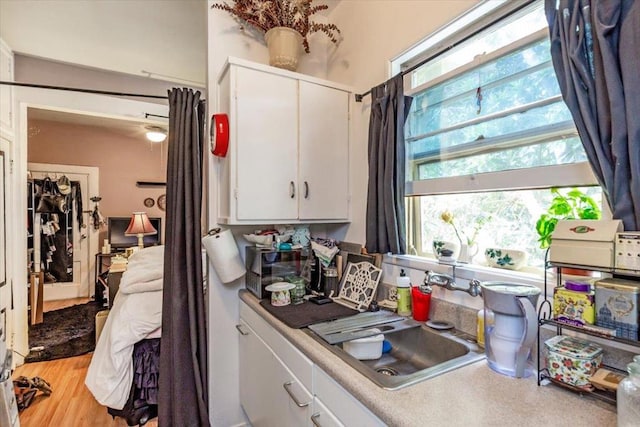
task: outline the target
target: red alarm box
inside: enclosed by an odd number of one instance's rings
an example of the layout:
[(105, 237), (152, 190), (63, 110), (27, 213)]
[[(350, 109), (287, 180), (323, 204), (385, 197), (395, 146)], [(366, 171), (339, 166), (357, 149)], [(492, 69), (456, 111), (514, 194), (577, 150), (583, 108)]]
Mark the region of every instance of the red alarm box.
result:
[(210, 135), (211, 139), (211, 150), (213, 155), (224, 157), (226, 156), (228, 150), (229, 136), (229, 123), (227, 114), (212, 114)]

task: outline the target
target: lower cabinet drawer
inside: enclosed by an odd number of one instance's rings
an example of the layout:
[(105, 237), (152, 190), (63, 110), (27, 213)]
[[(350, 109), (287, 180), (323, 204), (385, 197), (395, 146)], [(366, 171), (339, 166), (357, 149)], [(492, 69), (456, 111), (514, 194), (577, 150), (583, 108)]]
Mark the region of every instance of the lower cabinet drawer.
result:
[(382, 421), (339, 384), (321, 369), (317, 366), (314, 366), (314, 394), (316, 399), (320, 400), (324, 407), (331, 408), (331, 413), (340, 424), (351, 427), (362, 427), (385, 426), (386, 424)]
[(316, 396), (313, 400), (313, 412), (311, 416), (311, 421), (314, 427), (345, 427), (328, 408), (324, 405), (320, 399)]
[(258, 314), (246, 304), (242, 302), (240, 304), (240, 316), (259, 336), (277, 355), (277, 356), (298, 379), (306, 389), (312, 390), (312, 370), (313, 362), (270, 325)]

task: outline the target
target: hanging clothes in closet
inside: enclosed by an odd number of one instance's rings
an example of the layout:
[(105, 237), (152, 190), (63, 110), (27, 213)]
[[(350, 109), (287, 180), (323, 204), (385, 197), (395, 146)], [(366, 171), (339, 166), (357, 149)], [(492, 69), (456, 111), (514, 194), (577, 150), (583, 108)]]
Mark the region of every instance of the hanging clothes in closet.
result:
[[(82, 197), (80, 187), (80, 183), (75, 181), (71, 182), (63, 175), (57, 182), (46, 178), (42, 180), (38, 179), (34, 180), (36, 192), (35, 199), (36, 212), (40, 214), (40, 228), (41, 232), (40, 241), (40, 265), (44, 275), (45, 283), (60, 282), (73, 282), (73, 222), (74, 210), (81, 230), (83, 226), (82, 209)], [(41, 203), (43, 197), (48, 199), (55, 198), (55, 203)]]

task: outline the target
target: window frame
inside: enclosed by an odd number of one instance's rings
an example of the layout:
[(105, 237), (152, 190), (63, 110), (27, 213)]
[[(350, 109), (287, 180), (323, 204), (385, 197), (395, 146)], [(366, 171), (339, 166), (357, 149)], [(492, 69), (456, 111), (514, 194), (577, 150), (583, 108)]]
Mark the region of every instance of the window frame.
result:
[[(405, 186), (406, 218), (409, 253), (420, 257), (431, 256), (431, 248), (422, 248), (422, 220), (421, 222), (419, 196), (517, 190), (540, 189), (563, 186), (589, 186), (598, 185), (597, 179), (588, 162), (534, 167), (423, 180), (414, 180), (417, 161), (411, 160), (406, 167), (407, 172), (410, 177)], [(391, 70), (404, 73), (405, 94), (409, 96), (422, 91), (491, 60), (548, 36), (548, 29), (540, 30), (489, 53), (477, 56), (474, 60), (418, 86), (411, 89), (413, 72), (420, 67), (416, 64), (433, 60), (450, 49), (520, 11), (535, 7), (540, 0), (530, 0), (516, 5), (511, 2), (484, 2), (398, 56), (391, 61)], [(516, 138), (521, 143), (528, 138), (534, 139), (538, 143), (552, 138), (577, 137), (577, 131), (573, 122), (563, 122), (552, 126), (542, 135), (534, 130), (530, 132), (525, 131)], [(603, 219), (611, 215), (603, 196)], [(497, 137), (495, 143), (499, 144), (504, 137)], [(507, 137), (513, 145), (513, 134)], [(421, 135), (415, 135), (410, 139), (415, 140)]]

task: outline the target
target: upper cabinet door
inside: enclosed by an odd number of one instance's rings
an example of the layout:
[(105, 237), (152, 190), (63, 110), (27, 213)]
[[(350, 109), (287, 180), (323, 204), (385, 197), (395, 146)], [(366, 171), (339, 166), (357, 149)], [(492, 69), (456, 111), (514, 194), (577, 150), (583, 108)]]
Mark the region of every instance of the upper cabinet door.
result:
[[(14, 133), (13, 124), (13, 90), (12, 86), (6, 85), (0, 85), (0, 130), (2, 134), (8, 137), (12, 137)], [(0, 80), (5, 81), (14, 81), (14, 65), (13, 54), (9, 48), (0, 39)]]
[(298, 216), (297, 208), (299, 191), (297, 180), (298, 103), (297, 90), (298, 82), (294, 79), (245, 68), (238, 66), (235, 92), (236, 102), (236, 116), (237, 152), (237, 178), (236, 182), (237, 220), (295, 220)]
[(344, 91), (300, 80), (299, 87), (300, 119), (299, 162), (299, 179), (300, 193), (299, 214), (300, 220), (325, 220), (348, 219), (349, 205), (349, 93)]

